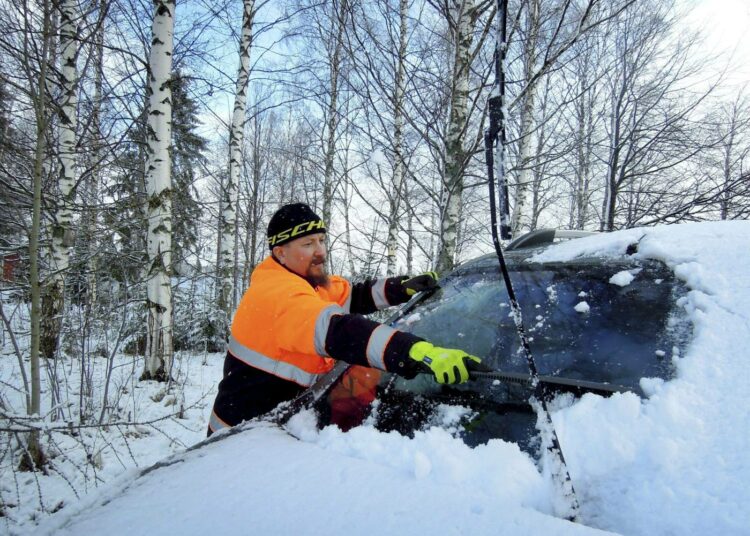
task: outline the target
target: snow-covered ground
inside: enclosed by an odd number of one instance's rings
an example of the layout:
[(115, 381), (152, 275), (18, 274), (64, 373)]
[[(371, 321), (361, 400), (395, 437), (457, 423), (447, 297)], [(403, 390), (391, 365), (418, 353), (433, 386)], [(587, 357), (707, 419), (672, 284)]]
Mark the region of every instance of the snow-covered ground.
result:
[[(553, 418), (583, 512), (580, 525), (553, 517), (554, 488), (528, 455), (513, 444), (497, 440), (471, 450), (445, 430), (435, 427), (410, 439), (364, 426), (344, 433), (332, 426), (318, 432), (307, 412), (294, 417), (283, 430), (268, 424), (246, 423), (245, 430), (183, 453), (153, 432), (128, 441), (141, 468), (161, 457), (170, 456), (162, 466), (138, 477), (133, 468), (73, 504), (68, 504), (36, 525), (29, 522), (13, 531), (38, 534), (464, 534), (592, 534), (606, 532), (649, 535), (750, 534), (750, 374), (746, 369), (750, 343), (750, 222), (721, 222), (637, 229), (579, 239), (552, 247), (540, 257), (546, 260), (561, 260), (581, 255), (623, 255), (629, 244), (639, 241), (638, 256), (663, 260), (691, 289), (681, 303), (693, 323), (693, 338), (681, 357), (676, 357), (677, 377), (669, 382), (644, 378), (642, 386), (650, 398), (642, 400), (630, 393), (605, 399), (591, 394), (577, 400), (560, 396), (553, 404)], [(181, 437), (185, 445), (202, 439), (210, 400), (183, 421), (190, 430)], [(220, 356), (212, 356), (209, 366), (191, 366), (191, 376), (218, 377)], [(105, 480), (126, 465), (104, 456)], [(206, 386), (185, 389), (187, 403)], [(628, 284), (620, 278), (611, 284)]]
[[(181, 451), (206, 437), (206, 417), (214, 398), (224, 359), (223, 355), (177, 353), (174, 371), (175, 383), (169, 386), (156, 382), (138, 382), (144, 362), (129, 355), (119, 354), (114, 359), (107, 396), (109, 411), (105, 427), (95, 425), (100, 414), (108, 360), (98, 357), (87, 362), (82, 376), (80, 360), (67, 358), (42, 363), (42, 409), (45, 416), (42, 442), (49, 462), (46, 473), (17, 472), (17, 436), (4, 431), (0, 436), (0, 534), (35, 533), (36, 524), (52, 512), (64, 512), (81, 497), (96, 493), (101, 486), (122, 475), (135, 475), (138, 468), (148, 467), (170, 454)], [(0, 364), (0, 408), (6, 414), (14, 414), (23, 419), (25, 410), (17, 361), (5, 348)], [(94, 422), (91, 426), (77, 428), (82, 399)], [(50, 409), (51, 394), (50, 387), (53, 376), (61, 399), (54, 412)], [(0, 418), (0, 427), (20, 428), (23, 422)], [(59, 418), (53, 421), (50, 416), (58, 412)], [(72, 430), (65, 430), (69, 421), (73, 426)], [(82, 386), (87, 392), (81, 397)], [(18, 344), (28, 344), (22, 338)]]

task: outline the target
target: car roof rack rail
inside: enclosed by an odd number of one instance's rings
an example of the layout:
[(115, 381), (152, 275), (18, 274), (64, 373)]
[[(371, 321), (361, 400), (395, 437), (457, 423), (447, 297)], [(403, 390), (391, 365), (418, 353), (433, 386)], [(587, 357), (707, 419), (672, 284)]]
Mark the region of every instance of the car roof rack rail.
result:
[(557, 240), (562, 240), (578, 238), (599, 234), (591, 231), (575, 230), (545, 229), (538, 229), (525, 234), (511, 241), (504, 249), (510, 251), (521, 249), (534, 247), (551, 244)]

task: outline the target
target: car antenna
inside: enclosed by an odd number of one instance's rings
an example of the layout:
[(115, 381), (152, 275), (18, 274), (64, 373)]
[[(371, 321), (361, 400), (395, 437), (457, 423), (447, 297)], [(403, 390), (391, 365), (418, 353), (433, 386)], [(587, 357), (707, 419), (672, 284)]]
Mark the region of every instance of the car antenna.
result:
[[(505, 123), (505, 60), (507, 49), (507, 0), (497, 0), (497, 13), (498, 27), (494, 57), (495, 69), (495, 80), (488, 103), (489, 115), (489, 125), (484, 134), (486, 163), (488, 174), (492, 234), (493, 242), (507, 291), (517, 332), (525, 355), (532, 380), (532, 385), (536, 388), (539, 384), (539, 373), (525, 332), (521, 310), (515, 295), (504, 258), (500, 237), (506, 240), (511, 238), (509, 215), (507, 180), (505, 176), (505, 156), (504, 151), (506, 142)], [(550, 436), (547, 450), (557, 460), (551, 472), (561, 490), (561, 495), (569, 503), (565, 517), (571, 521), (578, 521), (580, 507), (546, 401), (546, 397), (541, 396), (538, 404)], [(498, 234), (497, 208), (495, 199), (495, 182), (497, 178), (502, 212), (500, 223), (500, 236)], [(493, 152), (494, 144), (497, 151), (497, 174)]]

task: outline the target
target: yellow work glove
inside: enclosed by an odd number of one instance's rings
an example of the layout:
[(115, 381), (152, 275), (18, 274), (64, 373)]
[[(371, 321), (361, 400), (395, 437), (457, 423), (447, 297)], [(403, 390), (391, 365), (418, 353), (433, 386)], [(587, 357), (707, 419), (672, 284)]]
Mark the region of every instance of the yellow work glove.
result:
[(406, 293), (410, 297), (421, 291), (428, 290), (438, 287), (438, 275), (436, 272), (428, 271), (420, 275), (412, 277), (408, 277), (408, 276), (401, 281), (401, 285), (405, 288)]
[(437, 347), (425, 341), (415, 343), (410, 349), (409, 357), (423, 366), (428, 368), (434, 375), (437, 382), (443, 384), (465, 383), (469, 378), (469, 372), (467, 368), (467, 360), (472, 361), (477, 364), (481, 363), (481, 359), (475, 356), (470, 355), (461, 350)]

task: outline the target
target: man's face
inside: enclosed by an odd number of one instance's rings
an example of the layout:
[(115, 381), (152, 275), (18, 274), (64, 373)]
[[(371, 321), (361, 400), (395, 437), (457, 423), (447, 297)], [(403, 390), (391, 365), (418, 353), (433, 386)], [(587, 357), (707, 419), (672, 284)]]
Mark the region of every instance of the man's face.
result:
[(325, 233), (316, 233), (295, 239), (285, 244), (273, 248), (273, 252), (278, 261), (290, 270), (305, 278), (315, 285), (324, 285), (328, 282), (325, 264), (327, 255), (325, 241)]

